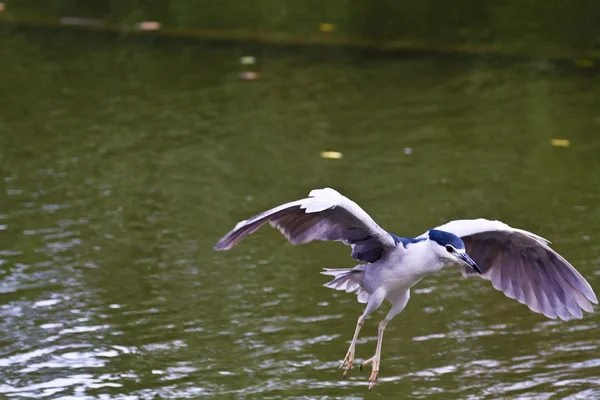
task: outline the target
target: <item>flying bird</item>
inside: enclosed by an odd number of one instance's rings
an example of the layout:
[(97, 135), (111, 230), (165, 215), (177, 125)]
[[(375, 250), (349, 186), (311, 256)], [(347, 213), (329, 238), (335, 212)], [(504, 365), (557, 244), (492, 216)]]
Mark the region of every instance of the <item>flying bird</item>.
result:
[(324, 287), (356, 294), (358, 302), (366, 304), (366, 308), (359, 318), (348, 350), (340, 366), (344, 378), (354, 363), (357, 338), (366, 318), (386, 300), (391, 303), (390, 311), (379, 324), (375, 355), (362, 363), (361, 368), (370, 364), (372, 369), (368, 386), (370, 391), (379, 377), (383, 336), (387, 324), (406, 307), (410, 297), (410, 289), (427, 275), (435, 273), (445, 267), (454, 265), (463, 266), (463, 276), (477, 276), (490, 281), (493, 287), (548, 318), (566, 320), (583, 317), (582, 311), (593, 313), (592, 303), (598, 304), (597, 297), (589, 284), (568, 261), (549, 247), (549, 241), (531, 232), (511, 227), (503, 222), (484, 219), (455, 220), (427, 231), (415, 238), (399, 237), (383, 229), (357, 204), (332, 188), (313, 189), (307, 198), (283, 204), (240, 222), (216, 244), (215, 250), (228, 250), (266, 223), (276, 228), (295, 246), (316, 240), (339, 241), (351, 247), (351, 256), (362, 263), (353, 268), (323, 269), (322, 273), (333, 277)]

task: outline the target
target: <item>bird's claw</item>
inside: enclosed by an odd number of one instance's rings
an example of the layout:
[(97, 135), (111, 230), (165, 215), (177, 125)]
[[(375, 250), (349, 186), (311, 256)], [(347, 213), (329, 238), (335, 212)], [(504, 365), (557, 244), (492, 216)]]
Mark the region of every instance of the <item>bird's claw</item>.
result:
[(369, 382), (368, 389), (370, 392), (378, 380), (379, 375), (379, 371), (380, 361), (374, 357), (370, 358), (370, 359), (366, 360), (361, 364), (360, 369), (362, 370), (363, 367), (372, 364), (372, 372), (369, 378)]
[(354, 352), (351, 350), (349, 350), (346, 355), (339, 368), (340, 369), (344, 369), (343, 376), (343, 380), (352, 367), (354, 362)]
[(378, 370), (373, 369), (369, 379), (368, 391), (369, 390), (370, 392), (378, 380), (379, 372)]

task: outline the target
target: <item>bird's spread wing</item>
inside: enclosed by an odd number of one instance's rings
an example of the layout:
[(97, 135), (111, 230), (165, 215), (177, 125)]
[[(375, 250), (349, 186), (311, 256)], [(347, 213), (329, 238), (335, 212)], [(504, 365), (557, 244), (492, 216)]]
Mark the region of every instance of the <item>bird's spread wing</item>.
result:
[[(598, 300), (589, 284), (569, 262), (549, 247), (549, 241), (528, 231), (513, 228), (499, 221), (492, 221), (483, 219), (459, 220), (450, 222), (437, 228), (454, 234), (461, 237), (465, 244), (467, 252), (482, 269), (481, 277), (490, 281), (494, 288), (503, 292), (508, 296), (526, 305), (532, 310), (554, 319), (558, 317), (564, 320), (582, 317), (582, 310), (589, 312), (594, 311), (590, 302), (597, 304)], [(479, 275), (475, 272), (465, 268), (462, 275), (468, 276)]]
[(240, 222), (214, 246), (216, 250), (228, 250), (237, 244), (246, 236), (254, 232), (267, 221), (276, 228), (294, 245), (304, 244), (314, 240), (331, 241), (340, 241), (352, 247), (352, 257), (358, 260), (369, 262), (373, 262), (379, 259), (386, 248), (396, 247), (396, 242), (392, 236), (378, 225), (369, 215), (354, 202), (330, 188), (312, 190), (307, 198), (284, 204)]

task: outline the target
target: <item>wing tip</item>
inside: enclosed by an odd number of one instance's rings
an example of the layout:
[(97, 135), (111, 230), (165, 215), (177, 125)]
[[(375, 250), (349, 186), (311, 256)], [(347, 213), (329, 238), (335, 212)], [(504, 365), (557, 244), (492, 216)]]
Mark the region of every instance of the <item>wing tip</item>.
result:
[(584, 317), (583, 316), (579, 316), (573, 315), (569, 313), (569, 315), (567, 316), (559, 316), (559, 319), (565, 322), (567, 322), (573, 320), (580, 320)]
[(583, 281), (585, 283), (584, 288), (586, 289), (584, 293), (582, 293), (590, 302), (597, 305), (598, 303), (598, 299), (590, 283), (579, 273), (580, 277)]
[(231, 249), (232, 247), (231, 243), (230, 243), (223, 238), (218, 242), (217, 242), (213, 248), (216, 251), (225, 251)]

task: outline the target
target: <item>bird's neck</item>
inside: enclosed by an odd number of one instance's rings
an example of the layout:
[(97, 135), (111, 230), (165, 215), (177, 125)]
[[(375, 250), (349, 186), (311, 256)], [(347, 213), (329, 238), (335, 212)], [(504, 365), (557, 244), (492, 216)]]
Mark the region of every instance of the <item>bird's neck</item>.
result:
[(425, 275), (437, 272), (445, 265), (432, 248), (431, 243), (429, 239), (424, 239), (426, 240), (413, 241), (405, 247), (405, 252), (406, 262), (410, 263), (411, 266)]

